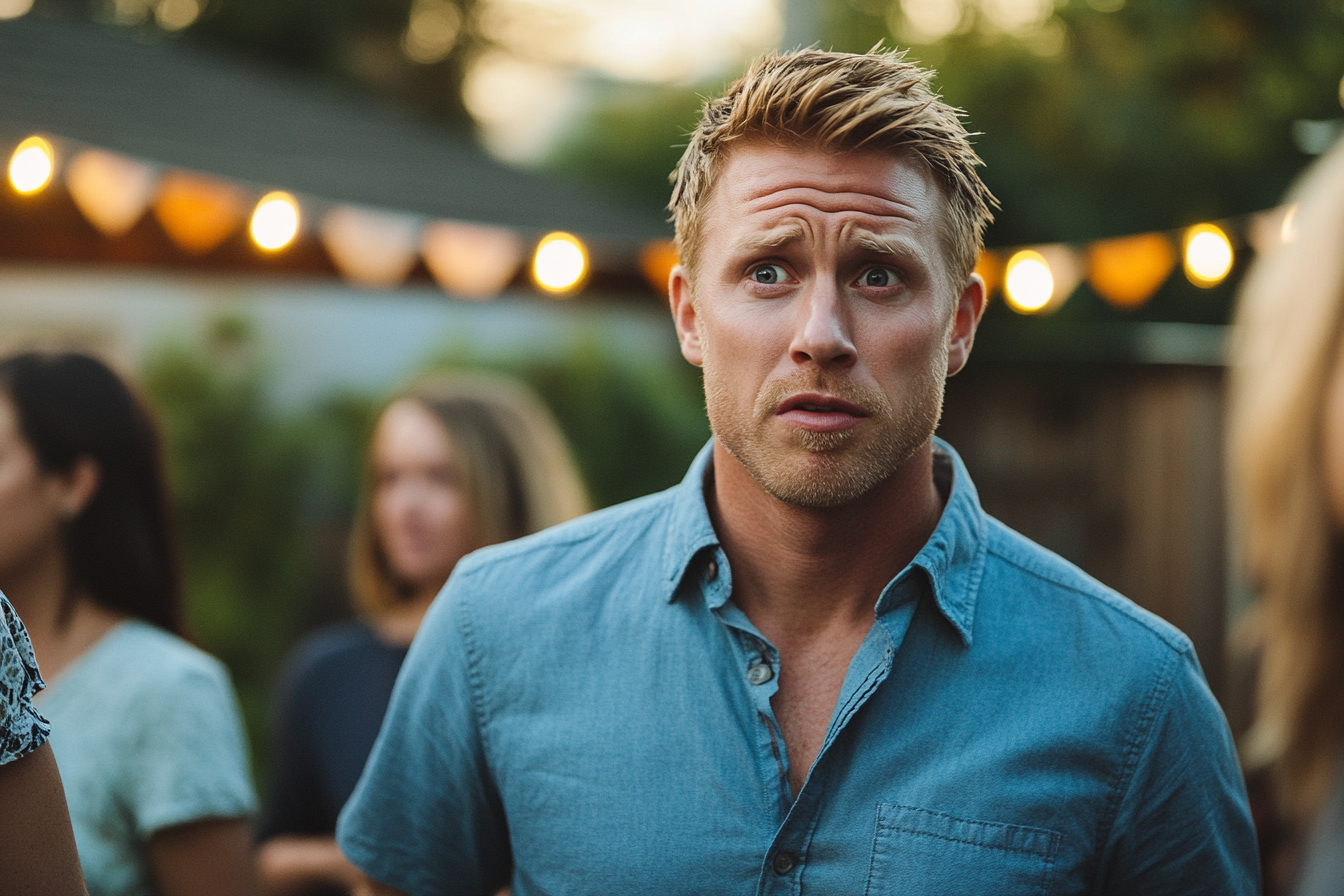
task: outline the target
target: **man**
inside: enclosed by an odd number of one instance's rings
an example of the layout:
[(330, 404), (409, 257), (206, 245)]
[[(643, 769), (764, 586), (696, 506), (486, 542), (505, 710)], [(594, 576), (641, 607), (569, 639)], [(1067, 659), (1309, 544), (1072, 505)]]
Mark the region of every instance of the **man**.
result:
[(965, 364), (986, 296), (972, 269), (991, 201), (958, 115), (930, 93), (927, 73), (892, 53), (853, 55), (808, 51), (760, 60), (724, 97), (709, 104), (677, 170), (672, 202), (682, 263), (671, 275), (671, 309), (684, 356), (702, 368), (713, 438), (678, 487), (467, 558), (437, 599), (406, 662), (374, 755), (341, 820), (340, 846), (386, 892), (483, 894), (510, 883), (514, 894), (835, 894), (1254, 893), (1258, 887), (1254, 840), (1230, 736), (1183, 635), (985, 515), (956, 453), (933, 438), (945, 379)]

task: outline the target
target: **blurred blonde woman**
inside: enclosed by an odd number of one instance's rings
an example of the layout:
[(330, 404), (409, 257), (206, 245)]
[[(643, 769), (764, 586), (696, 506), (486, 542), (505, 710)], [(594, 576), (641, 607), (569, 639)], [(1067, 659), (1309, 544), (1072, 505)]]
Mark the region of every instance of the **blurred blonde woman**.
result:
[(367, 458), (363, 491), (350, 539), (348, 574), (360, 619), (312, 634), (298, 646), (285, 667), (278, 700), (277, 735), (271, 802), (261, 828), (260, 868), (267, 891), (274, 894), (346, 893), (358, 887), (360, 875), (340, 854), (333, 839), (337, 815), (353, 789), (376, 736), (400, 665), (424, 614), (460, 558), (478, 548), (526, 535), (587, 512), (587, 498), (566, 444), (551, 415), (533, 395), (518, 384), (494, 375), (472, 374), (423, 381), (390, 403), (378, 419)]
[(1236, 319), (1238, 336), (1233, 359), (1229, 432), (1231, 491), (1244, 537), (1244, 561), (1260, 599), (1251, 621), (1260, 652), (1256, 717), (1242, 752), (1253, 777), (1263, 771), (1272, 783), (1272, 805), (1298, 845), (1285, 851), (1268, 844), (1264, 858), (1267, 892), (1317, 896), (1344, 893), (1344, 612), (1344, 317), (1344, 143), (1320, 160), (1293, 192), (1292, 240), (1258, 261), (1244, 284)]

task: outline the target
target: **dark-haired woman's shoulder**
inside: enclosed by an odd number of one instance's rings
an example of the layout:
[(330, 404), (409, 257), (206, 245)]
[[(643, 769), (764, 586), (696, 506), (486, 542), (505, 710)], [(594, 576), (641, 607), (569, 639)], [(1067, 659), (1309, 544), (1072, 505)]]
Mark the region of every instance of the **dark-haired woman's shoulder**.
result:
[(337, 813), (353, 789), (378, 731), (407, 648), (387, 645), (363, 621), (353, 620), (316, 629), (297, 644), (285, 662), (275, 699), (272, 788), (268, 809), (260, 825), (259, 840), (283, 834), (325, 835), (334, 832)]

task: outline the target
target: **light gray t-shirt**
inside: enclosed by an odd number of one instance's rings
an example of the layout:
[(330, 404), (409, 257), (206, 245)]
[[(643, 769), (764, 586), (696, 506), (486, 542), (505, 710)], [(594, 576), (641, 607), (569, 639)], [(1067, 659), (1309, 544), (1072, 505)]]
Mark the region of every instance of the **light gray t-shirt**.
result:
[(82, 867), (91, 896), (147, 896), (155, 891), (144, 844), (159, 829), (210, 818), (229, 818), (252, 814), (255, 804), (242, 725), (230, 680), (222, 663), (179, 638), (143, 621), (129, 620), (118, 624), (73, 664), (60, 673), (35, 700), (52, 725), (50, 741), (61, 772)]

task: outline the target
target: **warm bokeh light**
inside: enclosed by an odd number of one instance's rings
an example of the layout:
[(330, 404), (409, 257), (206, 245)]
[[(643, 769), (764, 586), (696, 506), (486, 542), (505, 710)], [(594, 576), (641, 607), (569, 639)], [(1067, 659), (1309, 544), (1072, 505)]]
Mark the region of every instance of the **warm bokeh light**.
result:
[(73, 200), (88, 221), (107, 237), (120, 237), (131, 229), (147, 209), (155, 187), (155, 171), (149, 166), (102, 150), (90, 149), (80, 153), (66, 165), (64, 179)]
[(437, 221), (425, 226), (420, 245), (421, 255), (432, 275), (444, 291), (456, 297), (479, 300), (488, 299), (498, 295), (515, 276), (524, 259), (524, 244), (517, 234), (507, 229), (457, 222)]
[(560, 293), (571, 291), (582, 281), (587, 269), (587, 253), (582, 243), (575, 237), (566, 233), (557, 232), (548, 235), (539, 242), (533, 261), (533, 274), (537, 284), (549, 292)]
[(11, 158), (8, 173), (11, 184), (16, 191), (22, 194), (31, 194), (40, 191), (47, 186), (53, 176), (55, 165), (54, 151), (49, 141), (37, 136), (31, 136), (20, 143), (16, 148)]
[(1187, 278), (1195, 285), (1207, 288), (1212, 287), (1222, 282), (1231, 270), (1234, 260), (1234, 253), (1230, 240), (1223, 230), (1213, 224), (1200, 224), (1187, 229), (1184, 239), (1184, 265)]
[(1001, 288), (1005, 265), (1003, 259), (998, 253), (988, 250), (982, 250), (979, 255), (973, 272), (979, 275), (985, 284), (985, 292), (987, 298)]
[(195, 173), (172, 171), (163, 176), (152, 204), (153, 212), (163, 229), (179, 248), (196, 255), (211, 251), (237, 230), (245, 217), (247, 206), (247, 195), (231, 183)]
[(156, 23), (165, 30), (172, 31), (182, 30), (195, 22), (201, 14), (203, 5), (199, 0), (159, 0), (154, 9), (154, 15)]
[(669, 297), (669, 282), (672, 268), (679, 263), (679, 257), (672, 240), (655, 240), (647, 243), (640, 249), (639, 262), (641, 272), (651, 287), (661, 296), (665, 298)]
[(1092, 289), (1110, 305), (1123, 309), (1137, 308), (1147, 302), (1171, 274), (1177, 260), (1175, 250), (1170, 240), (1162, 234), (1151, 233), (1099, 241), (1089, 247), (1087, 255), (1087, 280)]
[(1008, 262), (1004, 279), (1005, 301), (1014, 310), (1025, 314), (1036, 313), (1046, 308), (1055, 292), (1055, 283), (1048, 263), (1040, 253), (1033, 250), (1023, 250), (1014, 254)]
[(358, 285), (378, 289), (389, 289), (401, 284), (415, 264), (422, 219), (407, 215), (351, 206), (337, 206), (326, 214), (319, 229), (320, 239), (336, 267), (347, 280)]
[(11, 19), (21, 17), (31, 10), (33, 4), (33, 0), (0, 0), (0, 20)]
[(899, 0), (899, 8), (903, 18), (901, 32), (904, 37), (914, 43), (934, 43), (951, 34), (962, 21), (963, 9), (961, 0)]
[(259, 201), (252, 215), (250, 226), (250, 233), (253, 240), (258, 246), (267, 251), (277, 251), (289, 245), (294, 239), (298, 232), (300, 218), (298, 205), (294, 197), (284, 192), (276, 191), (267, 194)]
[(411, 61), (426, 65), (440, 62), (448, 56), (456, 42), (461, 26), (461, 14), (456, 4), (448, 0), (414, 0), (411, 6), (407, 27), (403, 33), (401, 42), (402, 50)]

